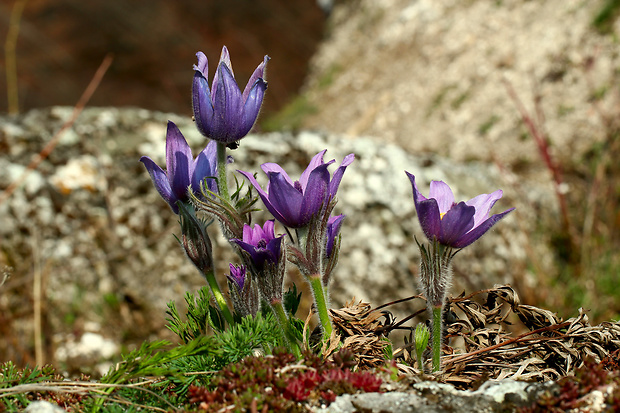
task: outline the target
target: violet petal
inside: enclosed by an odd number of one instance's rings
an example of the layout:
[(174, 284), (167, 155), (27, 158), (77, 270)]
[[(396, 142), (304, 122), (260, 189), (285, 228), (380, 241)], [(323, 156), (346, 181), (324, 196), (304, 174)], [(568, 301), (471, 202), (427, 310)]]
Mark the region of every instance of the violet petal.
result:
[(476, 212), (474, 216), (474, 227), (478, 226), (489, 217), (490, 210), (498, 200), (502, 197), (503, 193), (500, 189), (490, 194), (482, 194), (473, 198), (465, 203), (476, 208)]
[(190, 166), (193, 162), (193, 157), (189, 146), (177, 126), (172, 122), (168, 122), (166, 141), (166, 165), (168, 178), (170, 182), (170, 186), (172, 191), (177, 198), (182, 200), (187, 198), (187, 191), (190, 184), (190, 175), (189, 177)]
[(454, 205), (455, 201), (453, 193), (451, 189), (447, 184), (442, 181), (432, 181), (430, 185), (430, 189), (429, 198), (437, 199), (438, 206), (441, 214), (447, 213), (450, 208)]
[(458, 248), (463, 248), (473, 243), (488, 231), (494, 224), (500, 220), (509, 213), (516, 208), (511, 208), (501, 213), (492, 216), (469, 232), (463, 236), (456, 242), (454, 243), (453, 247)]
[[(276, 218), (278, 214), (283, 220), (277, 219), (285, 225), (291, 227), (299, 227), (304, 225), (308, 222), (300, 222), (300, 218), (302, 206), (304, 199), (304, 195), (293, 186), (292, 187), (280, 173), (269, 173), (269, 199), (272, 209), (266, 204), (267, 208)], [(276, 215), (273, 210), (278, 211)]]
[(176, 200), (172, 192), (168, 178), (164, 170), (155, 163), (152, 159), (147, 156), (142, 156), (140, 160), (146, 168), (157, 191), (162, 197), (171, 207), (176, 214), (178, 214), (178, 209), (176, 205)]
[(474, 222), (473, 217), (475, 213), (475, 208), (466, 204), (465, 202), (460, 202), (449, 210), (441, 219), (441, 231), (438, 237), (439, 242), (445, 245), (452, 246), (465, 234), (473, 228)]

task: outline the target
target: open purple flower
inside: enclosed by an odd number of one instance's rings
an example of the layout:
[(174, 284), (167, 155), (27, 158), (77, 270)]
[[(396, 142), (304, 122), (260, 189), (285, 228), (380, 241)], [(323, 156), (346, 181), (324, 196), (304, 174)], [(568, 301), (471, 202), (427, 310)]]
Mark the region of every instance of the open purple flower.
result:
[(323, 162), (323, 158), (326, 151), (325, 149), (313, 157), (309, 165), (301, 175), (300, 179), (294, 182), (289, 176), (277, 163), (266, 163), (260, 166), (268, 176), (269, 182), (264, 191), (251, 173), (238, 171), (248, 179), (258, 192), (266, 207), (275, 218), (284, 225), (290, 228), (302, 228), (309, 224), (310, 220), (335, 196), (346, 168), (354, 161), (354, 154), (347, 155), (330, 180), (328, 166), (336, 161)]
[(265, 223), (263, 227), (255, 223), (254, 228), (246, 224), (243, 229), (243, 240), (235, 239), (231, 240), (248, 253), (253, 265), (257, 272), (262, 271), (266, 264), (278, 264), (280, 257), (282, 239), (284, 235), (275, 238), (274, 225), (274, 220), (265, 221)]
[(420, 193), (415, 182), (415, 176), (406, 172), (412, 184), (414, 202), (421, 226), (428, 239), (432, 241), (436, 239), (440, 244), (455, 248), (463, 248), (471, 244), (483, 235), (497, 222), (515, 208), (511, 208), (501, 213), (489, 217), (489, 213), (494, 204), (502, 197), (503, 192), (498, 190), (490, 194), (482, 194), (466, 202), (455, 203), (454, 196), (449, 186), (441, 181), (432, 181), (430, 185), (430, 192), (428, 200)]
[(201, 52), (197, 52), (198, 64), (193, 66), (195, 71), (192, 90), (193, 110), (197, 127), (201, 134), (216, 141), (226, 144), (230, 144), (239, 140), (249, 133), (258, 116), (268, 84), (264, 79), (267, 61), (270, 59), (267, 55), (254, 71), (242, 93), (235, 79), (228, 50), (224, 45), (219, 63), (210, 89), (208, 81), (208, 60), (205, 54)]
[[(140, 160), (146, 167), (157, 190), (165, 201), (169, 204), (173, 211), (178, 215), (177, 201), (189, 201), (188, 186), (197, 195), (201, 194), (201, 184), (205, 177), (212, 177), (217, 176), (216, 143), (212, 140), (194, 160), (191, 150), (184, 137), (176, 125), (169, 121), (167, 126), (166, 143), (166, 172), (147, 156), (143, 156)], [(217, 187), (215, 179), (207, 179), (207, 186), (210, 191), (217, 192)]]

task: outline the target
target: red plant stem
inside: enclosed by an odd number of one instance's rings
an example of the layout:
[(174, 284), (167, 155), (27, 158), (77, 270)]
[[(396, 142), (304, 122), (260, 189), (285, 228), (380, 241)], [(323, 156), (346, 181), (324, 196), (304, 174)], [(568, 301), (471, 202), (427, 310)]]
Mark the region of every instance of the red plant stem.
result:
[(71, 127), (81, 113), (88, 102), (99, 85), (102, 79), (112, 62), (112, 55), (108, 54), (103, 60), (87, 87), (74, 107), (71, 117), (65, 122), (61, 128), (52, 138), (41, 151), (30, 163), (20, 177), (10, 184), (0, 195), (0, 204), (6, 201), (12, 194), (26, 179), (31, 172), (36, 169), (41, 162), (46, 159), (56, 146), (65, 131)]
[(560, 189), (563, 182), (562, 175), (559, 167), (554, 161), (551, 156), (547, 139), (529, 114), (510, 83), (506, 79), (502, 79), (509, 95), (515, 104), (525, 125), (534, 139), (544, 163), (552, 174), (554, 185), (554, 190), (560, 206), (563, 226), (570, 239), (571, 247), (577, 246), (575, 233), (572, 226), (568, 210), (566, 198)]

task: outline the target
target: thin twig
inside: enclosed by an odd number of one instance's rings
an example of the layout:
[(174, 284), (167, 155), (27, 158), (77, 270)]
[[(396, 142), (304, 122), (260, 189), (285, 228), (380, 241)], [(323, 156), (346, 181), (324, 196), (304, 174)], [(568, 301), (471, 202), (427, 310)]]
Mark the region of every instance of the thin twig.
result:
[[(34, 383), (23, 384), (4, 389), (0, 389), (0, 398), (12, 396), (18, 394), (37, 392), (45, 392), (66, 393), (79, 394), (93, 393), (105, 396), (109, 395), (101, 389), (127, 388), (140, 390), (152, 395), (168, 405), (174, 410), (176, 407), (159, 394), (149, 389), (141, 386), (148, 384), (153, 384), (157, 380), (143, 380), (145, 381), (129, 384), (113, 384), (80, 382), (56, 382)], [(152, 410), (167, 411), (162, 409), (150, 406), (136, 405), (135, 406), (152, 409)], [(127, 403), (132, 404), (132, 402), (125, 401), (115, 398), (107, 398), (109, 400), (121, 403)]]
[(419, 294), (417, 295), (416, 295), (400, 299), (383, 304), (373, 309), (372, 311), (376, 311), (385, 307), (403, 302), (409, 301), (417, 298), (424, 299), (424, 295)]
[(70, 119), (65, 122), (61, 128), (52, 138), (42, 150), (39, 154), (35, 156), (28, 166), (25, 171), (0, 194), (0, 204), (6, 201), (12, 194), (27, 178), (30, 173), (37, 168), (40, 163), (47, 158), (54, 149), (65, 131), (72, 126), (98, 87), (103, 77), (111, 64), (113, 59), (111, 53), (103, 59), (101, 64), (95, 73), (92, 79), (75, 106)]
[(562, 323), (548, 326), (531, 331), (509, 340), (504, 341), (500, 343), (487, 347), (466, 354), (460, 355), (448, 361), (453, 364), (466, 359), (472, 356), (482, 353), (490, 351), (503, 346), (509, 345), (513, 343), (517, 342), (530, 335), (537, 334), (548, 331), (560, 329), (570, 325), (570, 320)]
[(42, 331), (42, 279), (41, 259), (38, 246), (39, 242), (39, 234), (35, 227), (32, 239), (33, 264), (34, 268), (33, 295), (33, 326), (35, 358), (36, 365), (40, 366), (44, 366)]
[[(553, 178), (555, 194), (558, 200), (561, 212), (563, 226), (566, 233), (569, 237), (571, 245), (574, 251), (577, 244), (576, 234), (569, 215), (567, 201), (562, 189), (563, 180), (560, 168), (552, 158), (547, 138), (541, 128), (541, 126), (536, 124), (521, 101), (512, 85), (505, 77), (503, 81), (508, 93), (518, 110), (522, 120), (536, 143), (539, 152), (546, 166), (551, 173)], [(535, 101), (536, 111), (537, 116), (540, 121), (544, 120), (538, 101)]]

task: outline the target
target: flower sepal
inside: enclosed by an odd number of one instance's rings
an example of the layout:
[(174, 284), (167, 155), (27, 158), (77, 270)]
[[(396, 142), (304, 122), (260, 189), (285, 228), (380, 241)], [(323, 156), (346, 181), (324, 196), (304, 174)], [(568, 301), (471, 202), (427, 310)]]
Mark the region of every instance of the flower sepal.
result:
[(213, 263), (212, 244), (207, 231), (207, 227), (213, 222), (207, 222), (197, 217), (194, 209), (191, 204), (178, 201), (177, 206), (179, 213), (179, 218), (181, 229), (181, 237), (179, 241), (189, 259), (203, 275), (213, 271)]
[(254, 206), (259, 198), (252, 191), (252, 187), (248, 186), (245, 195), (241, 195), (245, 183), (236, 180), (236, 190), (231, 196), (231, 200), (228, 201), (217, 192), (213, 191), (205, 185), (201, 186), (202, 197), (191, 196), (191, 199), (197, 209), (218, 220), (220, 224), (222, 231), (226, 239), (241, 239), (243, 236), (243, 226), (250, 221), (250, 214), (259, 209)]
[(254, 317), (260, 309), (260, 303), (259, 294), (256, 283), (250, 275), (246, 273), (246, 267), (242, 265), (237, 266), (230, 263), (230, 273), (227, 277), (229, 292), (232, 301), (235, 314), (241, 318), (248, 316)]

